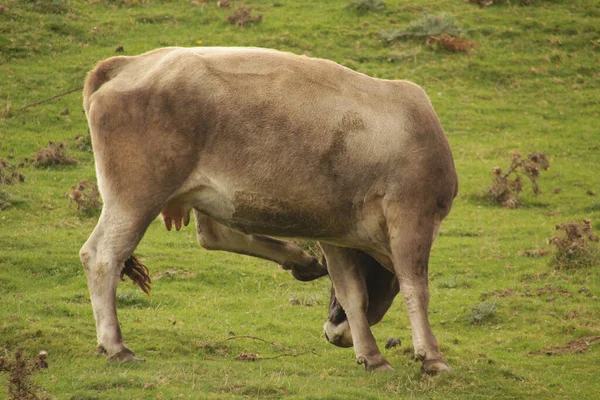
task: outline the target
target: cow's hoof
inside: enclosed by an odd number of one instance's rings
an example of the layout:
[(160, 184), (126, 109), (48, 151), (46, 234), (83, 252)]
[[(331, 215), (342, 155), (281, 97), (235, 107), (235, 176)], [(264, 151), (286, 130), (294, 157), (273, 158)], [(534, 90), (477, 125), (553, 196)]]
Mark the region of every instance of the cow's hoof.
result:
[(310, 264), (305, 266), (298, 264), (285, 264), (281, 265), (284, 270), (290, 270), (295, 279), (305, 282), (314, 280), (322, 277), (328, 275), (327, 269), (322, 266), (316, 259), (314, 259)]
[(123, 348), (123, 349), (107, 358), (107, 361), (112, 362), (143, 362), (146, 360), (137, 358), (133, 352), (127, 348)]
[(432, 360), (424, 360), (421, 368), (421, 372), (430, 375), (437, 375), (451, 371), (447, 364), (443, 359), (434, 359)]
[(394, 371), (393, 367), (389, 363), (382, 355), (378, 355), (377, 357), (373, 357), (369, 359), (363, 356), (358, 357), (357, 360), (358, 363), (364, 366), (365, 370), (369, 372), (377, 372)]

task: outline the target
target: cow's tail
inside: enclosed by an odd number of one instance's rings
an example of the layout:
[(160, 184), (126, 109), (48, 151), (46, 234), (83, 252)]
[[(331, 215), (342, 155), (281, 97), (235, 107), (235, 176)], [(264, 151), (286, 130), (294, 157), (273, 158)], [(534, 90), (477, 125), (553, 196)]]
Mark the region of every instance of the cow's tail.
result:
[(103, 85), (118, 75), (123, 66), (129, 62), (131, 57), (121, 56), (116, 56), (101, 62), (88, 74), (83, 90), (84, 104), (84, 108), (87, 114), (89, 112), (90, 102), (90, 98), (94, 92), (95, 92)]
[(134, 254), (128, 259), (126, 260), (124, 268), (121, 272), (121, 280), (126, 275), (136, 284), (140, 287), (142, 291), (148, 295), (150, 294), (151, 286), (151, 281), (148, 268), (140, 262), (138, 258)]

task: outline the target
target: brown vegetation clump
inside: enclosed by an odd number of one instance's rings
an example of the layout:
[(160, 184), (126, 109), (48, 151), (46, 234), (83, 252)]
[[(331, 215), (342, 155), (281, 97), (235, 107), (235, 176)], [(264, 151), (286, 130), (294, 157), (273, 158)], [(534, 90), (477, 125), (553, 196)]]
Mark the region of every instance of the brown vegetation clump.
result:
[(52, 166), (59, 165), (72, 165), (77, 163), (76, 159), (67, 157), (67, 146), (65, 142), (57, 143), (50, 141), (48, 146), (40, 149), (34, 156), (34, 165), (39, 168)]
[(593, 233), (590, 219), (584, 219), (581, 223), (575, 222), (568, 222), (556, 226), (556, 230), (559, 232), (556, 236), (549, 239), (549, 243), (554, 245), (556, 249), (554, 256), (554, 263), (557, 269), (569, 269), (592, 266), (600, 263), (600, 252), (598, 248), (599, 237)]
[[(476, 4), (480, 6), (481, 7), (487, 7), (496, 4), (509, 4), (512, 2), (509, 0), (465, 0), (471, 3)], [(535, 0), (512, 0), (516, 3), (522, 5), (531, 5), (533, 4)]]
[(488, 195), (494, 202), (499, 203), (504, 207), (509, 208), (515, 208), (520, 206), (524, 203), (518, 197), (523, 188), (522, 174), (528, 177), (532, 184), (532, 189), (535, 195), (541, 194), (537, 181), (541, 171), (549, 169), (549, 161), (544, 153), (532, 153), (525, 159), (518, 153), (513, 153), (510, 166), (506, 173), (499, 167), (492, 168), (494, 184), (488, 188)]
[(8, 399), (13, 400), (32, 400), (49, 399), (49, 397), (39, 397), (36, 393), (40, 388), (31, 381), (31, 376), (40, 369), (48, 367), (46, 360), (48, 353), (45, 351), (40, 352), (37, 359), (29, 359), (23, 356), (21, 350), (15, 351), (15, 361), (8, 360), (4, 357), (0, 357), (0, 372), (6, 372), (9, 374), (8, 385)]
[(258, 360), (259, 359), (259, 355), (255, 353), (242, 353), (237, 356), (234, 358), (238, 361), (249, 362), (253, 362)]
[(262, 21), (262, 14), (252, 15), (253, 8), (249, 7), (241, 6), (235, 10), (228, 16), (227, 21), (228, 23), (243, 27), (258, 23)]
[(93, 215), (102, 209), (102, 203), (97, 185), (92, 183), (90, 184), (86, 179), (76, 185), (72, 186), (72, 190), (68, 197), (69, 197), (70, 201), (76, 205), (77, 211), (87, 215)]
[(600, 341), (600, 336), (594, 336), (590, 337), (585, 337), (576, 339), (571, 341), (564, 345), (556, 346), (552, 346), (539, 350), (530, 352), (529, 355), (549, 355), (574, 354), (585, 353), (589, 348), (591, 344), (595, 343)]
[(93, 150), (92, 146), (91, 135), (87, 134), (79, 134), (74, 137), (75, 142), (75, 146), (80, 150), (83, 151), (92, 152)]
[(347, 8), (355, 11), (361, 14), (363, 14), (369, 11), (379, 11), (385, 9), (385, 2), (382, 0), (351, 0), (351, 1)]
[(7, 159), (0, 158), (0, 185), (11, 185), (17, 183), (24, 182), (25, 178), (23, 174), (21, 174), (18, 170), (19, 167), (16, 167), (6, 160)]
[(441, 48), (453, 52), (467, 52), (480, 46), (477, 42), (463, 39), (445, 33), (438, 36), (432, 36), (426, 40), (426, 45), (430, 48), (434, 49)]

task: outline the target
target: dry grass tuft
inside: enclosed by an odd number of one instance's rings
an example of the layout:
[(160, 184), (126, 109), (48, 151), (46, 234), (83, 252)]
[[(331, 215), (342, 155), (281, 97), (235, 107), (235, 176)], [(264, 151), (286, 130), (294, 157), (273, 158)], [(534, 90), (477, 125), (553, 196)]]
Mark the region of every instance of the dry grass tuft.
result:
[(15, 353), (15, 358), (13, 362), (4, 357), (0, 357), (0, 372), (6, 372), (9, 374), (8, 385), (8, 399), (13, 400), (30, 400), (51, 399), (45, 396), (39, 397), (36, 393), (41, 389), (31, 381), (32, 375), (40, 369), (48, 367), (46, 360), (48, 353), (45, 351), (41, 351), (36, 359), (28, 358), (23, 355), (19, 348)]
[(93, 183), (89, 183), (86, 179), (71, 187), (72, 191), (68, 196), (71, 202), (75, 204), (77, 211), (88, 216), (96, 215), (102, 209), (102, 203), (97, 185)]
[(489, 187), (488, 192), (489, 197), (495, 202), (507, 208), (517, 208), (524, 203), (518, 197), (523, 188), (523, 181), (520, 175), (525, 175), (532, 182), (532, 189), (535, 195), (541, 194), (537, 181), (541, 171), (549, 169), (549, 161), (544, 153), (532, 153), (525, 159), (518, 153), (513, 153), (510, 166), (505, 174), (499, 166), (492, 169), (494, 183)]
[(258, 360), (259, 359), (259, 355), (255, 353), (242, 353), (235, 357), (235, 360), (245, 362), (253, 362)]
[(87, 134), (78, 134), (73, 138), (75, 142), (75, 147), (81, 151), (92, 152), (93, 150), (92, 146), (91, 135)]
[(23, 174), (19, 172), (19, 168), (25, 164), (22, 164), (16, 167), (7, 160), (0, 157), (0, 185), (12, 185), (12, 184), (24, 182), (25, 178)]
[(557, 269), (562, 270), (574, 269), (596, 265), (600, 264), (600, 252), (598, 247), (599, 237), (594, 233), (589, 219), (584, 219), (581, 223), (575, 222), (567, 222), (556, 226), (557, 235), (549, 239), (549, 243), (556, 247), (553, 263)]
[(475, 305), (472, 310), (471, 322), (476, 325), (484, 324), (485, 323), (494, 321), (496, 317), (496, 313), (498, 308), (497, 304), (493, 302), (486, 302), (488, 301)]
[(385, 2), (381, 0), (351, 0), (350, 4), (346, 7), (349, 9), (359, 13), (360, 14), (364, 14), (370, 11), (379, 11), (385, 9)]
[(379, 33), (381, 38), (387, 42), (393, 42), (398, 40), (402, 40), (418, 38), (423, 38), (427, 39), (433, 36), (439, 36), (445, 34), (457, 37), (463, 30), (458, 27), (452, 15), (447, 13), (441, 13), (434, 15), (426, 15), (419, 19), (411, 22), (404, 30), (398, 29), (383, 31)]
[(442, 13), (434, 15), (426, 15), (419, 19), (411, 22), (406, 28), (380, 31), (379, 34), (382, 39), (388, 43), (405, 40), (424, 40), (427, 47), (433, 50), (444, 50), (452, 52), (468, 52), (473, 49), (479, 47), (478, 43), (474, 41), (464, 39), (459, 37), (464, 31), (457, 25), (453, 16), (447, 13)]
[(8, 208), (12, 205), (12, 199), (9, 193), (2, 191), (0, 191), (0, 211), (2, 211)]
[(467, 40), (452, 36), (446, 33), (438, 36), (432, 36), (426, 40), (426, 44), (429, 48), (434, 49), (444, 49), (453, 52), (468, 52), (473, 49), (479, 47), (478, 43), (474, 41)]
[(64, 142), (57, 143), (50, 141), (48, 146), (40, 149), (34, 156), (34, 167), (40, 168), (61, 165), (72, 165), (77, 164), (76, 159), (67, 157), (67, 144)]
[(252, 24), (256, 24), (262, 21), (262, 14), (252, 15), (253, 8), (249, 7), (241, 6), (236, 9), (228, 16), (227, 21), (229, 23), (240, 27), (244, 27), (248, 26)]

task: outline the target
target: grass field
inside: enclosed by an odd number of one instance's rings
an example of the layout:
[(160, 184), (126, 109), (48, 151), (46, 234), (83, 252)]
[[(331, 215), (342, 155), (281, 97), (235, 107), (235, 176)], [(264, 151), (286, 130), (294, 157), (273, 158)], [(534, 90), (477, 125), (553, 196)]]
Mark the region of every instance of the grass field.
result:
[[(545, 254), (557, 224), (589, 218), (597, 233), (600, 228), (600, 3), (594, 0), (515, 1), (483, 7), (457, 0), (385, 1), (385, 9), (360, 12), (347, 7), (351, 0), (313, 1), (233, 1), (230, 9), (218, 7), (215, 1), (88, 0), (3, 0), (0, 4), (0, 156), (16, 166), (52, 141), (65, 141), (77, 164), (37, 168), (28, 163), (20, 170), (26, 181), (0, 187), (0, 270), (0, 355), (11, 360), (18, 347), (30, 358), (47, 349), (49, 367), (33, 375), (40, 395), (56, 399), (299, 398), (362, 399), (393, 398), (596, 399), (600, 390), (600, 342), (583, 347), (581, 353), (558, 352), (552, 356), (529, 353), (579, 339), (600, 337), (600, 264), (580, 269), (556, 270), (551, 264), (552, 254)], [(86, 74), (99, 60), (112, 56), (119, 45), (127, 56), (163, 46), (234, 46), (269, 47), (330, 59), (371, 76), (415, 81), (428, 92), (452, 146), (460, 181), (460, 193), (434, 247), (430, 263), (430, 321), (453, 371), (440, 377), (422, 376), (412, 354), (408, 316), (400, 299), (374, 331), (381, 348), (388, 337), (399, 337), (403, 345), (382, 352), (396, 369), (394, 373), (368, 374), (355, 364), (353, 350), (335, 348), (323, 340), (330, 280), (300, 283), (274, 264), (233, 254), (205, 251), (198, 246), (191, 226), (180, 232), (168, 232), (155, 220), (137, 250), (155, 280), (150, 298), (128, 282), (121, 283), (118, 296), (119, 315), (126, 343), (147, 363), (109, 364), (95, 352), (95, 332), (91, 306), (78, 251), (94, 227), (96, 218), (78, 214), (68, 198), (72, 186), (85, 179), (95, 182), (92, 152), (78, 149), (75, 135), (88, 135), (80, 91), (22, 110), (24, 106), (81, 86)], [(526, 181), (522, 208), (504, 209), (485, 198), (495, 165), (507, 169), (513, 151), (525, 154), (536, 151), (547, 153), (551, 167), (538, 178), (542, 194), (534, 197)], [(470, 53), (428, 48), (423, 38), (385, 42), (379, 32), (406, 28), (411, 21), (442, 12), (450, 14), (466, 39), (479, 43)], [(263, 15), (261, 22), (244, 28), (226, 23), (227, 16), (241, 4)], [(240, 353), (259, 353), (255, 363), (235, 360)], [(0, 396), (7, 392), (8, 374), (0, 373)], [(482, 323), (474, 323), (474, 311), (489, 310)]]

